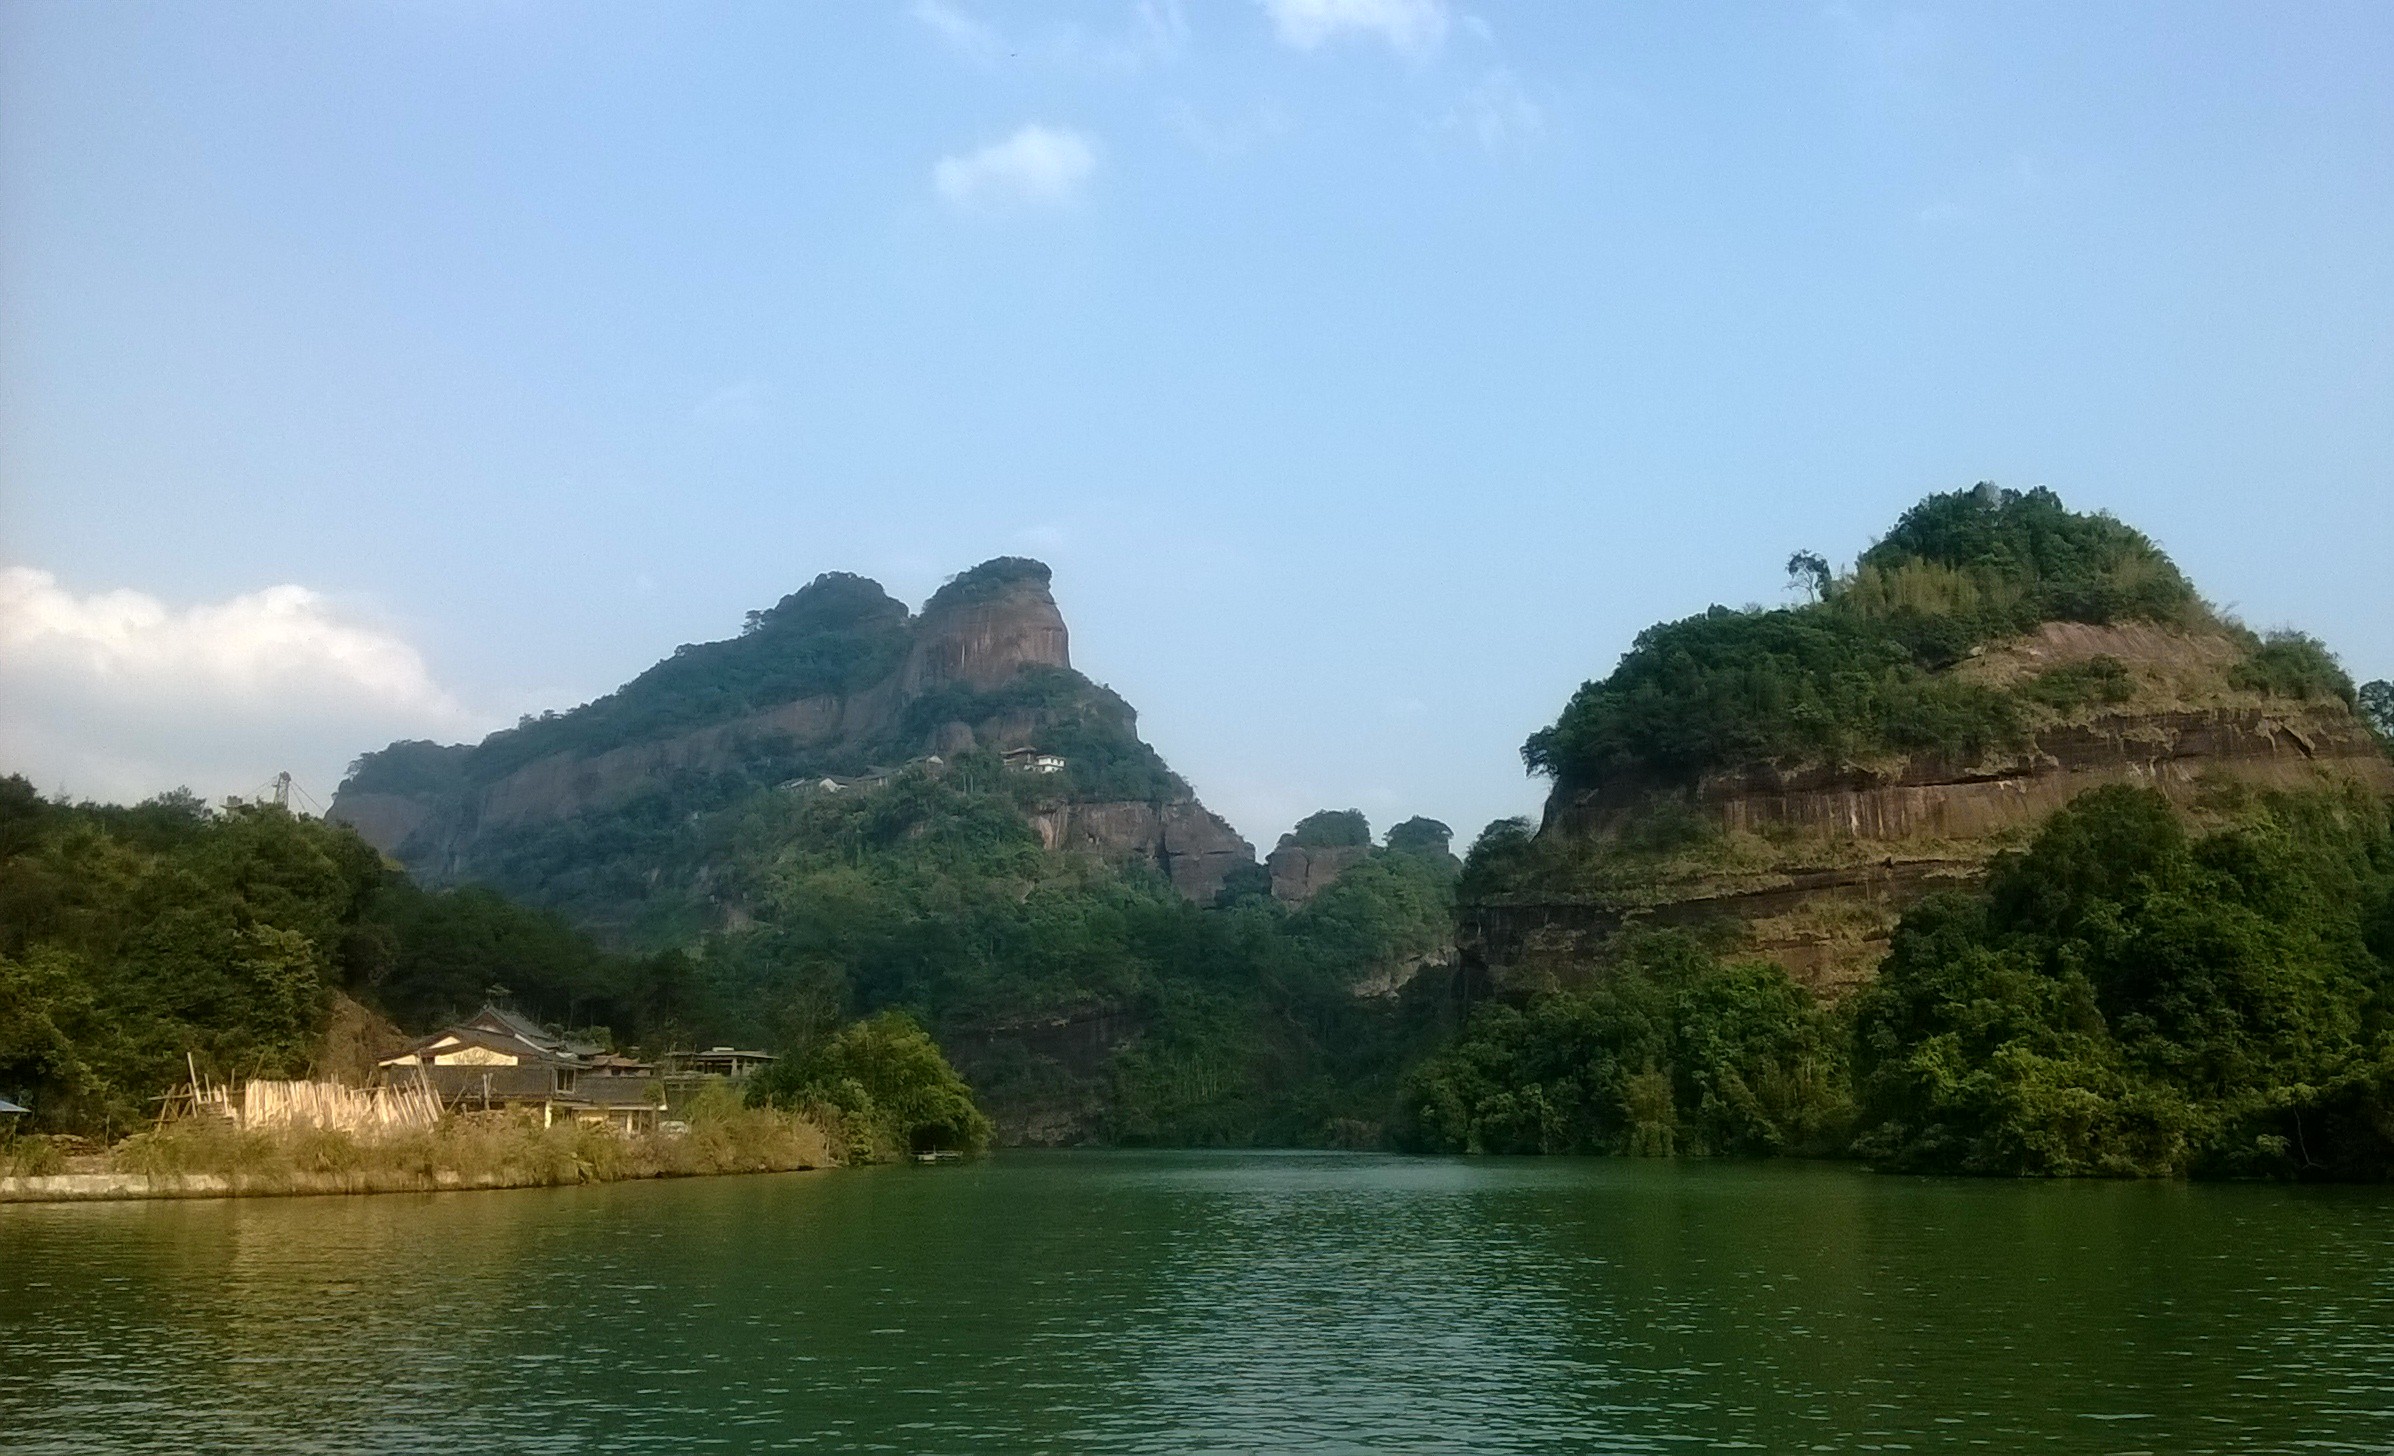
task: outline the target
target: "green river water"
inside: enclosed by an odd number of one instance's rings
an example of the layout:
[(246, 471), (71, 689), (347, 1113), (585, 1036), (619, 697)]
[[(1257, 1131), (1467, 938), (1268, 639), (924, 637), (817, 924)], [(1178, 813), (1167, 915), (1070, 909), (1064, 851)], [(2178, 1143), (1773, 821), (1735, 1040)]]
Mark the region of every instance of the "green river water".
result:
[(1876, 1176), (1842, 1166), (1428, 1159), (1312, 1154), (1068, 1153), (1003, 1155), (980, 1163), (491, 1193), (0, 1208), (0, 1451), (486, 1452), (759, 1450), (986, 1452), (1941, 1450), (2394, 1451), (2394, 1193), (2377, 1190), (1936, 1181)]

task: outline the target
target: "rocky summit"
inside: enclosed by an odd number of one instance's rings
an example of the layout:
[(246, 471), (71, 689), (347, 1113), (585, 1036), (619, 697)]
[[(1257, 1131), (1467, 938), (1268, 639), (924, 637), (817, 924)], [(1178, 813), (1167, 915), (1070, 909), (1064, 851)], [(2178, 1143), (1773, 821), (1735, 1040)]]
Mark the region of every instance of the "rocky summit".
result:
[(1701, 928), (1778, 962), (1817, 991), (1836, 996), (1868, 980), (1903, 909), (1933, 890), (1976, 885), (1996, 855), (2024, 844), (2052, 813), (2090, 789), (2112, 784), (2151, 785), (2193, 815), (2262, 792), (2352, 788), (2394, 792), (2394, 765), (2355, 709), (2356, 689), (2321, 644), (2298, 634), (2257, 635), (2214, 611), (2149, 539), (2108, 516), (2071, 513), (2049, 492), (1980, 488), (1928, 498), (1840, 577), (1813, 553), (1798, 553), (1789, 574), (1809, 603), (1775, 610), (1722, 608), (1645, 631), (1609, 678), (1588, 683), (1524, 754), (1555, 783), (1535, 835), (1496, 844), (1463, 912), (1466, 956), (1495, 979), (1572, 980), (1607, 962), (1606, 945), (1639, 926)]
[(357, 761), (330, 811), (430, 885), (480, 881), (569, 911), (593, 928), (623, 930), (658, 901), (678, 901), (681, 918), (737, 926), (744, 911), (709, 875), (708, 856), (681, 828), (756, 793), (831, 794), (866, 792), (909, 770), (933, 773), (981, 749), (1019, 778), (1029, 822), (1049, 849), (1153, 867), (1187, 898), (1209, 902), (1255, 851), (1138, 737), (1132, 707), (1075, 670), (1047, 566), (1024, 558), (996, 558), (950, 580), (915, 614), (866, 577), (831, 572), (750, 619), (738, 637), (684, 647), (609, 695), (571, 710), (532, 717), (473, 746), (400, 742)]

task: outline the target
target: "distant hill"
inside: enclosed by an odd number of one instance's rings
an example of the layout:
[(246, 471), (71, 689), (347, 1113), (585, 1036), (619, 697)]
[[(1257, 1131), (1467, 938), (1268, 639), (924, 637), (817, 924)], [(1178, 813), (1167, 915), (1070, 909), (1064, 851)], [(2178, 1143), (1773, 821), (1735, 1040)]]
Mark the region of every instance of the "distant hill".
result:
[(1152, 867), (1188, 898), (1210, 900), (1255, 853), (1138, 735), (1131, 706), (1071, 668), (1068, 631), (1051, 593), (1049, 568), (1025, 558), (995, 558), (949, 581), (915, 614), (864, 576), (830, 572), (748, 620), (738, 637), (685, 646), (609, 695), (567, 711), (543, 714), (467, 747), (404, 741), (358, 759), (336, 796), (331, 813), (431, 884), (483, 881), (530, 902), (551, 905), (621, 942), (664, 944), (740, 921), (744, 907), (724, 898), (710, 873), (709, 822), (759, 792), (838, 792), (875, 783), (903, 767), (986, 749), (1007, 757), (1034, 792), (1023, 795), (1030, 823), (1049, 846)]
[(634, 1019), (795, 1052), (817, 1045), (847, 1019), (899, 1007), (917, 1016), (956, 1059), (1009, 1141), (1323, 1142), (1376, 1140), (1402, 1064), (1451, 1020), (1443, 973), (1452, 957), (1454, 863), (1442, 825), (1412, 820), (1376, 849), (1358, 815), (1336, 858), (1281, 884), (1139, 736), (1131, 706), (1071, 667), (1067, 630), (1040, 562), (1001, 557), (954, 578), (915, 613), (857, 575), (829, 574), (750, 619), (738, 637), (685, 647), (603, 698), (461, 747), (403, 742), (359, 759), (330, 810), (432, 887), (483, 885), (549, 910), (638, 959), (617, 1002), (675, 1012)]
[(1808, 602), (1776, 610), (1719, 608), (1645, 630), (1608, 676), (1585, 684), (1523, 755), (1554, 782), (1538, 832), (1496, 834), (1477, 857), (1464, 889), (1469, 950), (1493, 970), (1586, 966), (1612, 934), (1635, 924), (1714, 924), (1831, 993), (1867, 977), (1902, 906), (1934, 887), (1974, 881), (1994, 852), (2023, 842), (2046, 817), (2086, 789), (2113, 782), (2153, 784), (2185, 806), (2223, 785), (2291, 789), (2347, 783), (2394, 790), (2394, 767), (2356, 709), (2356, 688), (2321, 643), (2295, 633), (2262, 637), (2217, 614), (2150, 538), (2108, 515), (2073, 513), (2051, 492), (1980, 487), (1926, 498), (1841, 574), (1815, 553), (1797, 552), (1788, 571)]

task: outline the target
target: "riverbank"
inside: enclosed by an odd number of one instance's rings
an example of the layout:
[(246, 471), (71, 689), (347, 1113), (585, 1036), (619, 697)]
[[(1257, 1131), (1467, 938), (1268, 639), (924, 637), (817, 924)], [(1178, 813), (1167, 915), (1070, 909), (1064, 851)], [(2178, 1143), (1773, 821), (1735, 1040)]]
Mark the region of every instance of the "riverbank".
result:
[(99, 1156), (51, 1167), (20, 1149), (0, 1176), (0, 1203), (280, 1196), (524, 1188), (639, 1179), (808, 1170), (838, 1165), (841, 1144), (813, 1117), (768, 1109), (722, 1108), (692, 1118), (685, 1133), (626, 1135), (610, 1129), (570, 1123), (543, 1126), (537, 1114), (506, 1113), (453, 1115), (432, 1128), (373, 1140), (327, 1130), (245, 1131), (224, 1122), (194, 1121), (131, 1137)]

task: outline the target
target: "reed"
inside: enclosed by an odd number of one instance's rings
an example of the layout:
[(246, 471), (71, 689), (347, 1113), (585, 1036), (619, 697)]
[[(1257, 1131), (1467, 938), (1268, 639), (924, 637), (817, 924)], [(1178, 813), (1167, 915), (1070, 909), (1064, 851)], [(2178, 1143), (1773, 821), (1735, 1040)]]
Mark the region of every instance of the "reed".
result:
[(233, 1178), (244, 1191), (290, 1191), (335, 1181), (362, 1191), (409, 1188), (542, 1186), (639, 1178), (820, 1168), (843, 1161), (833, 1141), (816, 1121), (800, 1113), (739, 1106), (736, 1099), (702, 1099), (689, 1113), (687, 1134), (628, 1134), (566, 1121), (545, 1127), (534, 1108), (452, 1115), (431, 1126), (365, 1136), (346, 1130), (308, 1127), (246, 1129), (222, 1119), (192, 1119), (128, 1138), (109, 1154), (110, 1171), (162, 1175), (208, 1174)]

